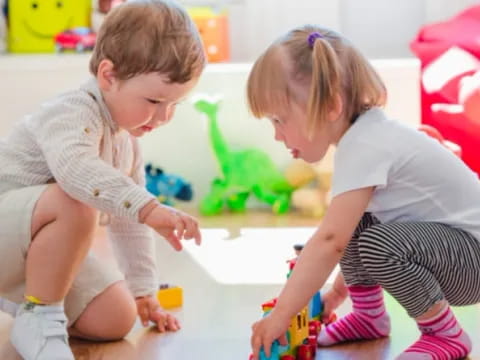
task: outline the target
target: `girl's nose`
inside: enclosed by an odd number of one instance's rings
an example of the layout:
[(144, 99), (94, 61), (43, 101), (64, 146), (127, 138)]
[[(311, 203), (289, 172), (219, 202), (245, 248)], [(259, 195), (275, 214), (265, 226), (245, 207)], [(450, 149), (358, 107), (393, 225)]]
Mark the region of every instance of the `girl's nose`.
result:
[(280, 142), (284, 142), (285, 138), (284, 137), (279, 131), (275, 130), (275, 137), (274, 135), (275, 140)]

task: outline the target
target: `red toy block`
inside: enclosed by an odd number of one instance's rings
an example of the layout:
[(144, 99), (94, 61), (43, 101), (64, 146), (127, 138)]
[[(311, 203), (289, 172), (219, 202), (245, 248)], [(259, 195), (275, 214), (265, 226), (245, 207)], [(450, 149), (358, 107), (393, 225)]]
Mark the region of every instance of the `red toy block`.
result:
[(320, 332), (322, 324), (321, 323), (319, 320), (311, 320), (309, 323), (309, 334), (312, 335), (318, 335), (319, 331)]
[(308, 345), (310, 345), (312, 351), (314, 356), (315, 356), (317, 348), (317, 340), (318, 336), (316, 335), (310, 335), (308, 338)]
[(314, 355), (312, 351), (311, 346), (308, 344), (303, 344), (299, 346), (297, 350), (297, 356), (296, 360), (312, 360), (314, 359)]

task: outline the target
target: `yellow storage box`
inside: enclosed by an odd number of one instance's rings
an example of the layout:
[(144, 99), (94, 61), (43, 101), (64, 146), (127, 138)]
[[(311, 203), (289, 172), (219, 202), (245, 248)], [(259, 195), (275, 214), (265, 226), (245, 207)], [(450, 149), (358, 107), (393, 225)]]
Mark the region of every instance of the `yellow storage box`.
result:
[(55, 48), (54, 40), (54, 36), (68, 29), (81, 26), (86, 27), (90, 27), (91, 5), (91, 0), (9, 0), (9, 15), (8, 48), (10, 52), (17, 53), (25, 53), (54, 52)]

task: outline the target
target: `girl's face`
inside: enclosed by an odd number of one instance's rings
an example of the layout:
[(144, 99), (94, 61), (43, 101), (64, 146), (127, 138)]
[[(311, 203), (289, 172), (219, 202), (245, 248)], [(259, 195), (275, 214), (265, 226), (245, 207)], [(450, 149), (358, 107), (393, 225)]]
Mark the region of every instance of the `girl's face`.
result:
[(294, 158), (300, 158), (310, 163), (317, 162), (321, 160), (325, 155), (330, 145), (336, 144), (348, 127), (340, 118), (341, 104), (338, 109), (332, 110), (327, 121), (316, 129), (309, 140), (307, 132), (307, 96), (300, 96), (300, 101), (291, 101), (289, 105), (273, 114), (269, 114), (268, 118), (270, 119), (274, 127), (275, 135), (275, 139), (284, 143), (291, 153)]
[(274, 114), (268, 115), (274, 127), (275, 136), (275, 140), (283, 142), (286, 147), (290, 150), (293, 158), (300, 158), (310, 163), (318, 161), (322, 159), (327, 151), (330, 144), (329, 138), (325, 132), (321, 131), (317, 131), (311, 139), (308, 138), (306, 130), (307, 128), (307, 119), (306, 108), (292, 102), (289, 108)]

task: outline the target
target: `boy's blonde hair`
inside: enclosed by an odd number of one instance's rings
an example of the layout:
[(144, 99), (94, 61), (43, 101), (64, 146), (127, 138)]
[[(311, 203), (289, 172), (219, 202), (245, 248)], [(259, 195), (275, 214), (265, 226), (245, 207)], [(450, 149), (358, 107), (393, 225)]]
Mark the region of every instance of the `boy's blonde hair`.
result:
[[(272, 44), (260, 57), (255, 63), (249, 76), (247, 88), (247, 98), (250, 109), (254, 116), (259, 117), (277, 113), (278, 109), (284, 108), (292, 101), (301, 103), (297, 93), (292, 89), (292, 85), (305, 85), (310, 87), (307, 109), (308, 124), (306, 130), (310, 137), (313, 133), (324, 120), (328, 112), (335, 106), (339, 94), (343, 103), (343, 109), (342, 116), (352, 122), (367, 109), (373, 106), (384, 106), (386, 99), (386, 89), (380, 77), (366, 59), (345, 39), (335, 32), (315, 26), (307, 25), (293, 30)], [(309, 36), (313, 33), (317, 33), (316, 39), (311, 44)]]
[(112, 9), (106, 17), (99, 31), (96, 43), (90, 63), (90, 72), (96, 76), (101, 60), (108, 59), (114, 64), (115, 77), (120, 80), (125, 80), (139, 74), (156, 72), (167, 75), (170, 81), (174, 83), (184, 83), (201, 75), (206, 63), (206, 57), (197, 28), (184, 9), (174, 2), (167, 0), (136, 0), (127, 2)]

